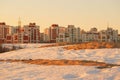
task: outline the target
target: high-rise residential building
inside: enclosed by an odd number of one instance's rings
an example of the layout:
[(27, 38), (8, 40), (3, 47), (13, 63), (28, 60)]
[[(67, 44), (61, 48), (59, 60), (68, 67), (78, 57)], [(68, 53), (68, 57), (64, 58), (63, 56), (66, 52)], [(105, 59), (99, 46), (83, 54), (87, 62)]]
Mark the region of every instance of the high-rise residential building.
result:
[(81, 37), (82, 42), (88, 42), (95, 41), (99, 41), (99, 33), (96, 33), (86, 32), (81, 34), (82, 38)]
[(76, 30), (76, 43), (77, 43), (81, 42), (81, 38), (80, 31), (81, 31), (79, 27), (77, 27)]
[(81, 31), (81, 38), (82, 42), (86, 42), (95, 41), (99, 41), (99, 34), (97, 30), (97, 28), (91, 28), (89, 31), (85, 32), (86, 31)]
[(65, 31), (67, 29), (64, 27), (59, 27), (59, 33), (56, 39), (56, 42), (67, 42), (67, 39)]
[(6, 37), (6, 35), (10, 33), (10, 26), (5, 24), (6, 23), (2, 22), (0, 24), (0, 43), (5, 43)]
[(47, 27), (44, 31), (44, 42), (50, 42), (50, 29), (48, 28)]
[(120, 42), (120, 34), (118, 34), (118, 42)]
[(43, 44), (44, 40), (44, 33), (40, 33), (40, 42), (42, 42)]
[(19, 17), (17, 30), (18, 39), (18, 43), (29, 43), (29, 34), (26, 32), (25, 31), (23, 27), (21, 25), (21, 21)]
[(100, 33), (100, 40), (98, 41), (103, 42), (107, 42), (107, 35), (105, 34), (107, 34), (106, 30), (102, 30), (98, 33)]
[(29, 43), (39, 43), (40, 41), (40, 26), (36, 25), (36, 23), (29, 23), (29, 25), (25, 25), (23, 28), (26, 35), (27, 34), (29, 37)]
[(107, 33), (107, 38), (109, 42), (117, 42), (118, 38), (117, 40), (118, 36), (118, 30), (116, 30), (112, 28), (110, 28), (108, 27), (106, 31)]
[(10, 34), (18, 33), (18, 26), (10, 26), (10, 31), (11, 33)]
[(59, 33), (59, 25), (57, 24), (52, 24), (49, 29), (50, 35), (49, 33), (50, 37), (50, 42), (51, 42), (55, 43), (56, 41), (56, 39)]
[(18, 42), (19, 43), (23, 43), (23, 40), (24, 30), (21, 25), (21, 21), (19, 17), (17, 29)]
[(76, 43), (80, 42), (80, 28), (77, 28), (73, 25), (68, 25), (68, 27), (66, 29), (66, 36), (70, 37), (69, 38), (69, 42), (72, 43)]
[(13, 43), (13, 35), (11, 34), (7, 34), (6, 37), (6, 43)]
[(114, 30), (113, 28), (107, 28), (107, 30), (104, 30), (100, 31), (100, 41), (103, 42), (103, 41), (108, 42), (117, 42), (118, 40), (118, 30)]

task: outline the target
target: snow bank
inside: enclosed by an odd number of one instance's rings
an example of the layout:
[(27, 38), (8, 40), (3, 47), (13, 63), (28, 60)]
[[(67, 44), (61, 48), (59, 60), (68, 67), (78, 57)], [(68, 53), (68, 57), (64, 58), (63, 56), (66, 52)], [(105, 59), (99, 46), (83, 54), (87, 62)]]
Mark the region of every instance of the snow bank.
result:
[[(54, 66), (49, 66), (37, 65), (21, 63), (14, 63), (4, 62), (0, 62), (0, 80), (119, 80), (120, 78), (120, 68), (118, 67), (109, 68), (101, 69), (97, 69), (96, 67), (92, 66)], [(31, 46), (31, 47), (24, 49), (13, 51), (8, 52), (0, 54), (0, 59), (52, 59), (52, 60), (56, 59), (60, 60), (59, 59), (79, 60), (89, 60), (105, 62), (110, 63), (115, 63), (120, 64), (120, 49), (94, 49), (76, 50), (66, 50), (61, 47), (56, 47), (36, 48), (32, 45)]]
[(61, 59), (76, 60), (90, 60), (104, 62), (111, 63), (115, 63), (120, 64), (120, 49), (115, 48), (117, 49), (93, 49), (77, 50), (66, 50), (61, 47), (48, 47), (46, 48), (32, 48), (24, 49), (13, 51), (8, 52), (1, 54), (0, 55), (0, 59), (21, 59), (19, 60), (24, 59)]
[(0, 61), (0, 80), (119, 80), (120, 78), (120, 68), (116, 67), (104, 69), (100, 70), (95, 68), (96, 67), (79, 66), (47, 66), (33, 65), (29, 64), (15, 63), (1, 63)]
[(37, 48), (44, 45), (50, 45), (52, 43), (39, 43), (41, 44), (38, 43), (34, 44), (36, 43), (31, 44), (33, 43), (29, 44), (31, 43), (27, 44), (3, 44), (2, 47), (6, 47), (11, 49), (14, 45), (15, 47), (28, 48)]

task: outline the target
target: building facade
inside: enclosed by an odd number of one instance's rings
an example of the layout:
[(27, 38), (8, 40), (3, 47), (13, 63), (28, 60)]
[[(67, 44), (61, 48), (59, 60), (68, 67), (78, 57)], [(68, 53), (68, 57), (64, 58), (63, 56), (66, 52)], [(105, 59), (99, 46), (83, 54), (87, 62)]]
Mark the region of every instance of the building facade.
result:
[(52, 24), (49, 28), (49, 32), (50, 42), (55, 43), (56, 41), (56, 39), (59, 33), (59, 25), (57, 24)]
[(104, 30), (100, 31), (100, 41), (103, 42), (117, 42), (118, 40), (118, 30), (114, 30), (113, 28), (107, 28), (107, 30)]
[(66, 37), (65, 30), (67, 29), (64, 27), (59, 27), (59, 33), (56, 39), (56, 42), (67, 42)]
[(68, 27), (66, 29), (66, 35), (69, 39), (69, 41), (67, 42), (72, 43), (79, 43), (80, 41), (80, 28), (77, 28), (73, 25), (68, 25)]
[(29, 25), (25, 25), (23, 28), (26, 35), (27, 34), (29, 37), (29, 43), (39, 43), (40, 41), (40, 28), (39, 30), (40, 26), (36, 25), (36, 23), (29, 23)]
[(44, 41), (45, 42), (50, 42), (50, 29), (48, 28), (47, 27), (44, 31), (44, 39), (43, 37)]
[(5, 25), (7, 24), (3, 22), (1, 23), (0, 24), (0, 43), (5, 43), (7, 34), (11, 33), (10, 32), (10, 26), (9, 25)]

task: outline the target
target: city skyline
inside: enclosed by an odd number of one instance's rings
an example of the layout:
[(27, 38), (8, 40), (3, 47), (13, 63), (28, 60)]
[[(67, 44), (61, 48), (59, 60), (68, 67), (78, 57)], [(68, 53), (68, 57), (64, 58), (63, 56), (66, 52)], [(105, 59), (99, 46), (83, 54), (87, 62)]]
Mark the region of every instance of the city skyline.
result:
[[(0, 23), (0, 43), (36, 43), (45, 42), (54, 43), (63, 42), (74, 43), (89, 42), (93, 41), (102, 42), (119, 42), (120, 40), (120, 35), (117, 30), (113, 28), (109, 28), (109, 26), (107, 29), (99, 31), (98, 30), (97, 28), (92, 28), (88, 31), (81, 30), (81, 29), (73, 25), (69, 25), (66, 27), (62, 27), (57, 24), (53, 24), (49, 27), (45, 29), (44, 33), (41, 33), (40, 30), (40, 26), (35, 23), (29, 23), (29, 25), (25, 25), (22, 27), (21, 28), (21, 24), (18, 25), (20, 26), (14, 27), (10, 26), (5, 24), (6, 23)], [(20, 23), (20, 21), (18, 22)]]
[(120, 15), (119, 17), (120, 11), (120, 0), (82, 0), (74, 0), (76, 1), (70, 0), (28, 0), (1, 0), (0, 3), (0, 10), (1, 8), (0, 17), (0, 22), (6, 22), (6, 24), (15, 26), (18, 25), (18, 18), (21, 17), (22, 25), (26, 25), (30, 23), (28, 22), (36, 22), (41, 28), (42, 33), (44, 29), (48, 27), (52, 24), (58, 24), (61, 26), (66, 26), (70, 24), (72, 24), (83, 29), (88, 30), (93, 27), (95, 27), (101, 30), (107, 28), (108, 23), (109, 21), (109, 26), (119, 30), (120, 32), (120, 27), (119, 29), (120, 23), (119, 24), (120, 19)]

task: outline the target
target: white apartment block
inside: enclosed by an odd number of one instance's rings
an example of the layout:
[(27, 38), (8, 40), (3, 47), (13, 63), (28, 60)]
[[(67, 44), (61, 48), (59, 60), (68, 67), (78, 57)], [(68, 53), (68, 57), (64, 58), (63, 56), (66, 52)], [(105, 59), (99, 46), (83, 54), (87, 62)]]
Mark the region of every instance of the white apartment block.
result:
[(81, 38), (82, 42), (87, 42), (94, 41), (107, 42), (117, 42), (118, 40), (118, 30), (115, 30), (111, 28), (107, 28), (107, 30), (102, 30), (98, 32), (96, 28), (91, 28), (91, 30), (87, 32), (83, 31), (82, 33), (81, 31)]
[(86, 42), (95, 41), (99, 41), (99, 33), (93, 33), (87, 32), (82, 34), (81, 33), (81, 38), (82, 42)]
[(67, 42), (65, 32), (66, 28), (64, 27), (59, 27), (59, 33), (56, 39), (56, 42)]
[(107, 30), (104, 30), (100, 31), (100, 41), (103, 42), (103, 41), (108, 42), (117, 42), (118, 40), (118, 30), (115, 30), (111, 28), (107, 28)]
[(66, 35), (69, 39), (69, 43), (76, 43), (80, 42), (80, 28), (77, 28), (73, 25), (68, 25), (68, 27), (66, 29)]
[(44, 42), (49, 42), (50, 40), (50, 29), (48, 28), (47, 27), (44, 31), (44, 40), (43, 38)]

